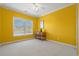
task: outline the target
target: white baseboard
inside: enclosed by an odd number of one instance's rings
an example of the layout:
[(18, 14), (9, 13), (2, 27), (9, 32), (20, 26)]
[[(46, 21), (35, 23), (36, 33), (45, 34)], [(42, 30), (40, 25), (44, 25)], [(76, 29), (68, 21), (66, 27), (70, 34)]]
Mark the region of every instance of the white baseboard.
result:
[(29, 38), (27, 39), (17, 40), (8, 42), (0, 43), (0, 46), (9, 44), (18, 42), (27, 40), (31, 40), (33, 38)]
[[(35, 38), (30, 38), (26, 39), (18, 40), (7, 42), (1, 43), (0, 45), (4, 45), (14, 43), (22, 41), (34, 39)], [(58, 44), (63, 44), (61, 45), (69, 46), (74, 48), (78, 48), (76, 46), (65, 43), (56, 41), (54, 40), (50, 40), (46, 39), (49, 41), (54, 42)]]
[(69, 46), (74, 48), (78, 48), (76, 46), (69, 44), (57, 41), (53, 40), (50, 40), (46, 39), (49, 41), (54, 42), (58, 44), (63, 44), (61, 45)]

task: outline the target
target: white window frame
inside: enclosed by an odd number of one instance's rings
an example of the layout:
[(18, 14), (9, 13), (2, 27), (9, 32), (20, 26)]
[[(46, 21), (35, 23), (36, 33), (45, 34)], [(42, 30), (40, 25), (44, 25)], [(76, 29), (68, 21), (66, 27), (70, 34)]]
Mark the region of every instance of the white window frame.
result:
[(40, 28), (43, 29), (44, 27), (44, 21), (42, 20), (40, 20)]
[[(31, 35), (33, 34), (33, 30), (32, 29), (32, 33), (28, 33), (20, 34), (15, 34), (14, 31), (15, 26), (14, 23), (15, 18), (23, 19), (18, 17), (13, 16), (13, 36), (20, 36)], [(32, 28), (33, 26), (33, 20), (32, 22)], [(25, 21), (27, 20), (22, 19)], [(31, 20), (30, 19), (30, 21), (31, 21)]]

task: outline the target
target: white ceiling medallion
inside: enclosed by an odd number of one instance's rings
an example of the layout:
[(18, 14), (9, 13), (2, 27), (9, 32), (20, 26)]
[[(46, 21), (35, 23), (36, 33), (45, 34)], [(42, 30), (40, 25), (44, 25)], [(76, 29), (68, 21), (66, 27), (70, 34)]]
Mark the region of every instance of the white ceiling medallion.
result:
[(45, 8), (41, 5), (36, 3), (33, 3), (33, 7), (32, 7), (34, 11), (38, 12), (39, 11)]

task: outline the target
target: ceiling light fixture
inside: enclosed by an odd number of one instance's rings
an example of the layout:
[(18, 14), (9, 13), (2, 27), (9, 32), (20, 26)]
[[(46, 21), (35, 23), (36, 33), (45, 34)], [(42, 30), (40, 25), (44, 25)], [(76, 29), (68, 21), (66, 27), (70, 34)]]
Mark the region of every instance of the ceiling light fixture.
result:
[(33, 10), (37, 11), (36, 12), (40, 10), (42, 7), (42, 6), (36, 3), (33, 3)]

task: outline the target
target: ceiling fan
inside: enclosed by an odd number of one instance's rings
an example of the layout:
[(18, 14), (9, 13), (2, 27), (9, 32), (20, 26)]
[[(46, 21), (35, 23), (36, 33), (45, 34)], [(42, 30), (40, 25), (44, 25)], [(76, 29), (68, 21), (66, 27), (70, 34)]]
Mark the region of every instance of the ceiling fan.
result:
[(37, 3), (33, 3), (33, 5), (32, 9), (37, 12), (38, 11), (45, 9), (43, 5)]

